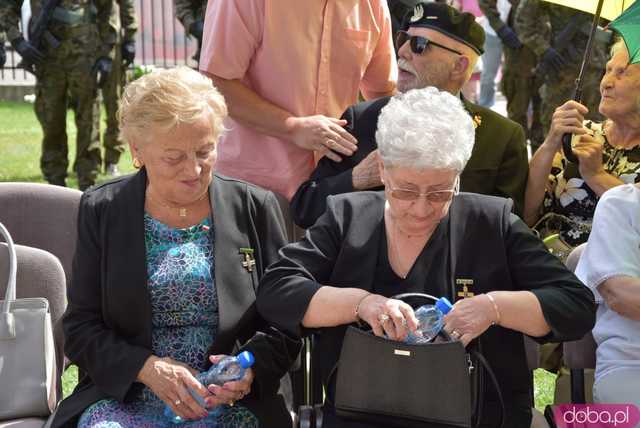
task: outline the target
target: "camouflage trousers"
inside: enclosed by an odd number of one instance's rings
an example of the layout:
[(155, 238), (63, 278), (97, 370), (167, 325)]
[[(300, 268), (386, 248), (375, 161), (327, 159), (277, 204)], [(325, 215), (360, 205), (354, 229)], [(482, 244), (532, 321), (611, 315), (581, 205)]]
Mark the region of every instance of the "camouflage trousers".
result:
[[(66, 179), (68, 166), (68, 139), (66, 125), (68, 107), (73, 106), (77, 131), (76, 142), (76, 154), (73, 168), (77, 174), (79, 186), (83, 188), (93, 184), (97, 176), (100, 163), (100, 146), (98, 129), (94, 125), (99, 118), (99, 110), (96, 104), (97, 88), (92, 68), (95, 61), (94, 56), (85, 54), (83, 58), (76, 56), (75, 61), (62, 62), (58, 60), (45, 61), (37, 70), (35, 112), (43, 131), (42, 150), (40, 165), (45, 179), (52, 183), (58, 183)], [(64, 45), (59, 50), (66, 49)]]
[[(109, 75), (108, 79), (101, 91), (106, 115), (105, 122), (106, 128), (103, 135), (104, 157), (104, 164), (117, 164), (121, 155), (125, 150), (125, 146), (123, 142), (119, 137), (119, 128), (117, 118), (117, 111), (126, 81), (126, 69), (122, 63), (120, 45), (115, 46), (115, 54), (112, 71)], [(97, 126), (99, 129), (99, 122)]]
[[(500, 88), (507, 99), (507, 111), (508, 117), (522, 126), (533, 148), (537, 148), (544, 140), (541, 122), (541, 100), (534, 82), (534, 73), (537, 62), (535, 53), (524, 45), (521, 49), (517, 50), (504, 47), (504, 53), (505, 59), (503, 67), (503, 75)], [(529, 105), (531, 104), (533, 113), (531, 123), (528, 119)]]
[[(545, 83), (541, 88), (542, 103), (542, 111), (541, 117), (545, 136), (548, 132), (555, 109), (573, 98), (575, 89), (575, 81), (579, 73), (579, 69), (568, 69), (559, 74), (555, 74), (550, 78), (548, 77)], [(591, 68), (586, 70), (583, 80), (582, 104), (586, 106), (589, 111), (585, 118), (596, 121), (601, 121), (605, 118), (599, 113), (600, 93), (599, 86), (604, 70)]]

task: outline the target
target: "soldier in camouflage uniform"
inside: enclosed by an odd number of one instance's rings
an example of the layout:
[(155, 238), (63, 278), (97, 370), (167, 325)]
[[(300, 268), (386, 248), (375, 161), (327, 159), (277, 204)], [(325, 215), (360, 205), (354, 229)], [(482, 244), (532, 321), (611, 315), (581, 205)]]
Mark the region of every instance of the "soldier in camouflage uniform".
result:
[[(100, 146), (98, 130), (93, 126), (99, 114), (96, 101), (97, 91), (97, 77), (104, 78), (110, 70), (112, 60), (110, 56), (115, 42), (116, 34), (111, 22), (112, 0), (60, 0), (47, 27), (51, 37), (40, 46), (34, 46), (23, 38), (19, 28), (20, 14), (23, 0), (0, 0), (0, 31), (4, 30), (13, 47), (26, 62), (33, 64), (36, 77), (36, 92), (35, 111), (43, 131), (41, 167), (45, 179), (51, 184), (64, 185), (67, 174), (68, 156), (66, 125), (66, 113), (70, 98), (74, 99), (77, 140), (76, 157), (74, 165), (80, 189), (84, 189), (95, 182), (100, 163)], [(37, 16), (46, 0), (31, 0), (32, 16)]]
[[(520, 0), (516, 14), (516, 29), (521, 41), (535, 52), (539, 59), (538, 70), (547, 69), (544, 84), (541, 89), (542, 105), (541, 118), (545, 135), (548, 133), (552, 116), (556, 108), (574, 96), (575, 81), (579, 73), (583, 55), (585, 51), (593, 16), (573, 9), (545, 2), (541, 0)], [(588, 119), (601, 121), (602, 117), (598, 111), (600, 96), (599, 85), (608, 56), (608, 42), (596, 38), (590, 62), (583, 77), (583, 89), (582, 102), (589, 110)]]
[[(543, 142), (543, 133), (540, 118), (540, 98), (538, 94), (538, 89), (534, 84), (534, 73), (537, 63), (537, 58), (533, 50), (522, 44), (514, 27), (514, 19), (519, 0), (509, 0), (512, 6), (507, 21), (503, 23), (497, 8), (497, 0), (479, 0), (480, 8), (488, 20), (489, 24), (502, 40), (504, 57), (501, 85), (501, 90), (507, 100), (507, 109), (508, 117), (521, 125), (526, 132), (534, 150)], [(532, 103), (533, 115), (531, 127), (528, 123), (528, 111), (530, 103)]]
[[(137, 29), (133, 0), (114, 0), (114, 15), (117, 19), (115, 25), (118, 37), (114, 52), (114, 60), (112, 70), (102, 90), (102, 94), (106, 115), (106, 128), (103, 137), (105, 173), (112, 176), (120, 175), (117, 166), (121, 155), (125, 149), (124, 144), (119, 137), (119, 129), (116, 115), (119, 103), (126, 81), (126, 69), (135, 59), (135, 36)], [(99, 130), (99, 122), (97, 125)]]
[(207, 4), (207, 0), (174, 0), (174, 4), (176, 11), (176, 15), (178, 19), (182, 24), (187, 34), (197, 39), (198, 49), (192, 58), (198, 62), (199, 62), (203, 34), (204, 20)]

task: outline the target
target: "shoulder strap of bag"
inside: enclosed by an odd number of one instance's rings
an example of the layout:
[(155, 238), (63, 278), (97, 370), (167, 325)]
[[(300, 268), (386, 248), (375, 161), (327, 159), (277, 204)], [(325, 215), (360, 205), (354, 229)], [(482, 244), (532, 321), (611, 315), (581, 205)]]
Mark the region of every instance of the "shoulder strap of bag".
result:
[[(457, 210), (453, 203), (449, 212), (449, 262), (448, 264), (450, 280), (452, 302), (455, 303), (456, 289), (456, 284), (455, 279), (456, 273), (457, 251), (458, 235), (455, 223), (457, 216)], [(480, 351), (471, 348), (468, 352), (477, 359), (489, 376), (497, 393), (501, 408), (500, 428), (504, 428), (504, 421), (506, 413), (506, 408), (499, 384), (490, 366)], [(476, 398), (476, 428), (480, 426), (482, 418), (483, 402), (482, 398), (484, 387), (483, 371), (478, 366), (479, 374), (478, 396)], [(479, 336), (476, 340), (478, 348), (481, 351), (481, 340)]]

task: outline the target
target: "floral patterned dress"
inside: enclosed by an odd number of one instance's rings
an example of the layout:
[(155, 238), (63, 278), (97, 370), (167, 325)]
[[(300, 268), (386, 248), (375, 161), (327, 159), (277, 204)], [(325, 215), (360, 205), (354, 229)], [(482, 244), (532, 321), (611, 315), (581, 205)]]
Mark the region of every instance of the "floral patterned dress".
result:
[[(561, 236), (568, 244), (575, 246), (587, 241), (591, 228), (592, 221), (596, 206), (599, 198), (581, 177), (576, 164), (568, 162), (563, 156), (556, 156), (549, 178), (549, 185), (546, 192), (543, 204), (543, 214), (551, 212), (562, 215), (566, 220), (556, 222)], [(616, 148), (609, 144), (602, 124), (589, 121), (585, 121), (584, 126), (594, 134), (592, 135), (603, 143), (603, 167), (606, 172), (617, 177), (625, 183), (636, 183), (640, 181), (640, 145), (629, 149), (622, 149)]]
[[(199, 224), (185, 229), (172, 228), (145, 214), (144, 220), (149, 292), (152, 309), (152, 352), (159, 357), (169, 357), (185, 363), (199, 371), (207, 369), (207, 350), (215, 340), (218, 324), (218, 303), (214, 279), (214, 243), (212, 237), (210, 220), (206, 219)], [(78, 427), (86, 428), (175, 427), (163, 415), (165, 404), (146, 386), (134, 400), (125, 404), (112, 399), (101, 400), (88, 407), (81, 416)], [(198, 427), (258, 427), (258, 420), (247, 408), (237, 405), (233, 407), (226, 406), (217, 418), (212, 415), (202, 420), (187, 422), (178, 426), (191, 428)]]

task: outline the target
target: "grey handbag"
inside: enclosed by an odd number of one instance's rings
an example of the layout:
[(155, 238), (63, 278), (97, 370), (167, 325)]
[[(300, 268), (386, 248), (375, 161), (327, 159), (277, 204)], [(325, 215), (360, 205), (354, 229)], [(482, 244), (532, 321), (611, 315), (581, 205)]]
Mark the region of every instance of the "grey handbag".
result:
[(25, 417), (48, 416), (56, 405), (56, 368), (53, 332), (48, 300), (44, 298), (28, 298), (16, 299), (16, 288), (17, 266), (16, 253), (12, 239), (6, 228), (0, 222), (0, 233), (7, 243), (9, 255), (9, 276), (5, 299), (0, 302), (0, 420)]

